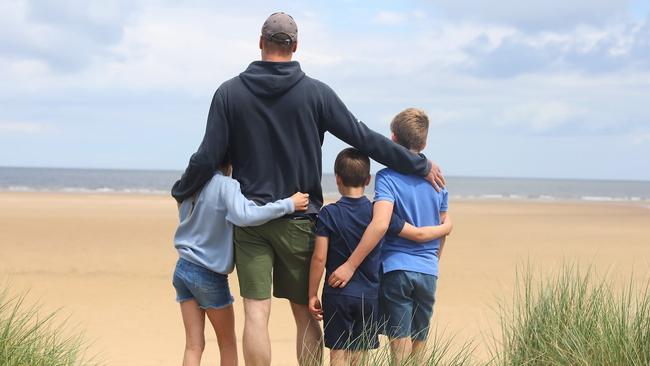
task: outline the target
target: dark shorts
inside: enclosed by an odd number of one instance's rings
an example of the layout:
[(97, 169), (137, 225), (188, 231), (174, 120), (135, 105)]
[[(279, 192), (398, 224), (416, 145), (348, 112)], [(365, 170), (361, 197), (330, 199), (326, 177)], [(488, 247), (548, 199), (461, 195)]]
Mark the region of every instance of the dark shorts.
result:
[(180, 258), (177, 263), (173, 277), (173, 285), (176, 291), (176, 301), (180, 303), (194, 298), (202, 309), (214, 308), (217, 309), (226, 307), (232, 304), (234, 300), (230, 293), (227, 276), (223, 274), (217, 273), (188, 261), (184, 259)]
[(323, 294), (322, 301), (323, 308), (324, 334), (325, 347), (336, 350), (362, 350), (375, 349), (379, 347), (379, 343), (378, 336), (379, 332), (378, 325), (379, 308), (378, 299), (365, 299), (357, 297), (342, 295)]
[(243, 298), (252, 299), (267, 299), (271, 297), (271, 288), (275, 297), (289, 299), (292, 303), (306, 305), (309, 279), (310, 260), (313, 252), (315, 227), (313, 221), (306, 219), (294, 219), (280, 218), (256, 227), (235, 227), (234, 235), (236, 268), (240, 287), (240, 293)]
[(421, 341), (427, 340), (430, 322), (434, 305), (437, 280), (436, 276), (415, 272), (398, 270), (385, 273), (382, 277), (380, 291), (380, 305), (385, 327), (384, 332), (390, 339), (410, 337), (412, 340)]

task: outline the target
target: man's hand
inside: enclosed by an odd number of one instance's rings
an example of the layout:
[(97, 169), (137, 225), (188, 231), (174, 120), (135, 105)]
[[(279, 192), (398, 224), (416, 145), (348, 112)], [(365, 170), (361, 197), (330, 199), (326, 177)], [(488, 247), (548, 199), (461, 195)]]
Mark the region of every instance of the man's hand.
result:
[(336, 288), (343, 288), (348, 284), (356, 269), (350, 263), (346, 261), (333, 272), (328, 279), (328, 283), (331, 287)]
[(309, 311), (315, 320), (319, 321), (323, 320), (323, 312), (321, 303), (317, 296), (312, 296), (309, 298), (308, 307)]
[(424, 178), (432, 184), (435, 190), (439, 192), (446, 184), (446, 182), (439, 166), (430, 160), (431, 165), (431, 169), (429, 174)]
[(309, 203), (309, 194), (305, 193), (298, 192), (291, 196), (291, 198), (294, 204), (295, 210), (293, 211), (306, 211), (308, 207)]

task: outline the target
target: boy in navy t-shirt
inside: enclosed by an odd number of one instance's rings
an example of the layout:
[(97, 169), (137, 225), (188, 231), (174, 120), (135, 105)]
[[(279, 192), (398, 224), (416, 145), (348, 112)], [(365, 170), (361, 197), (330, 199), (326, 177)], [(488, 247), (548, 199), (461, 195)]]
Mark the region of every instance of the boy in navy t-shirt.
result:
[[(380, 247), (361, 248), (356, 256), (351, 257), (358, 245), (365, 230), (372, 220), (372, 203), (364, 194), (365, 187), (370, 181), (370, 160), (357, 149), (348, 148), (338, 154), (335, 164), (336, 183), (342, 196), (340, 200), (323, 208), (320, 213), (316, 231), (316, 240), (311, 265), (309, 289), (309, 308), (316, 320), (324, 320), (325, 346), (331, 349), (330, 356), (330, 365), (360, 364), (363, 351), (377, 348), (379, 344), (378, 340), (379, 306), (378, 302), (381, 261)], [(406, 224), (399, 216), (391, 216), (387, 228), (387, 234), (396, 236), (400, 235), (414, 241), (425, 242), (449, 233), (452, 224), (448, 222), (443, 225), (419, 228)], [(322, 304), (318, 297), (318, 288), (325, 268), (328, 280), (334, 270), (345, 263), (353, 263), (355, 273), (345, 282), (325, 282), (322, 293)]]
[[(382, 316), (385, 322), (385, 331), (391, 342), (391, 352), (395, 364), (401, 364), (410, 357), (416, 365), (426, 345), (438, 276), (438, 263), (444, 244), (444, 236), (416, 244), (408, 238), (387, 236), (381, 251), (383, 274), (381, 278), (380, 300)], [(447, 214), (447, 190), (436, 191), (430, 183), (419, 177), (411, 175), (405, 175), (391, 169), (383, 169), (377, 173), (372, 221), (363, 235), (363, 240), (359, 243), (358, 248), (374, 248), (382, 239), (388, 228), (392, 216), (396, 214), (407, 222), (417, 226), (438, 225), (449, 221)], [(410, 107), (396, 115), (391, 124), (392, 139), (410, 150), (415, 154), (419, 154), (426, 145), (429, 121), (424, 111)], [(344, 283), (352, 276), (354, 263), (345, 263), (330, 276), (332, 282)], [(368, 251), (359, 254), (361, 259)], [(357, 256), (356, 251), (350, 258)]]

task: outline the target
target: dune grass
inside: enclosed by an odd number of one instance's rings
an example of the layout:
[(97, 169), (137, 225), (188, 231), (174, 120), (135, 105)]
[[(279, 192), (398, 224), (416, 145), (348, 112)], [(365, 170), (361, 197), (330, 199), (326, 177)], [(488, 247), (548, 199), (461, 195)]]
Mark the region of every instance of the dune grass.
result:
[[(461, 342), (433, 330), (429, 342), (430, 346), (425, 355), (418, 360), (408, 360), (405, 365), (417, 365), (436, 366), (440, 365), (459, 366), (477, 365), (494, 366), (579, 366), (650, 366), (650, 293), (648, 285), (637, 287), (631, 277), (622, 290), (616, 290), (610, 279), (598, 277), (592, 269), (582, 271), (576, 266), (567, 265), (556, 274), (535, 276), (529, 267), (518, 273), (514, 295), (511, 301), (501, 303), (497, 310), (500, 317), (500, 329), (486, 340), (491, 357), (487, 360), (477, 360), (474, 353), (476, 346), (473, 342)], [(368, 353), (361, 362), (365, 365), (392, 366), (389, 345), (384, 345), (379, 349)]]
[(81, 335), (78, 333), (71, 335), (65, 327), (65, 322), (56, 322), (56, 313), (49, 313), (43, 316), (38, 305), (26, 305), (25, 300), (25, 295), (10, 297), (6, 289), (0, 291), (0, 365), (5, 366), (62, 366), (97, 365), (90, 360), (86, 360), (83, 355), (85, 348)]
[[(429, 341), (430, 347), (419, 360), (410, 360), (405, 365), (452, 366), (484, 365), (489, 366), (585, 365), (592, 366), (650, 366), (650, 290), (647, 283), (641, 287), (635, 286), (632, 277), (620, 291), (606, 278), (597, 277), (592, 270), (580, 271), (576, 266), (566, 266), (556, 274), (535, 278), (529, 268), (518, 274), (513, 300), (499, 305), (500, 331), (489, 342), (491, 360), (477, 360), (474, 355), (475, 343), (459, 341), (440, 332), (433, 331)], [(85, 347), (80, 333), (71, 334), (61, 322), (56, 322), (55, 312), (42, 316), (37, 305), (25, 305), (25, 296), (9, 297), (6, 290), (0, 292), (0, 366), (51, 366), (96, 365), (84, 357)], [(392, 366), (389, 346), (385, 343), (377, 350), (367, 353), (362, 360), (363, 365)]]
[(501, 339), (493, 350), (493, 364), (498, 366), (521, 365), (566, 365), (613, 366), (618, 365), (635, 366), (650, 365), (650, 295), (647, 284), (641, 288), (635, 287), (631, 278), (623, 290), (615, 291), (611, 282), (606, 278), (598, 278), (591, 269), (583, 272), (575, 266), (566, 266), (556, 275), (540, 280), (534, 279), (529, 269), (519, 276), (512, 306), (501, 306)]

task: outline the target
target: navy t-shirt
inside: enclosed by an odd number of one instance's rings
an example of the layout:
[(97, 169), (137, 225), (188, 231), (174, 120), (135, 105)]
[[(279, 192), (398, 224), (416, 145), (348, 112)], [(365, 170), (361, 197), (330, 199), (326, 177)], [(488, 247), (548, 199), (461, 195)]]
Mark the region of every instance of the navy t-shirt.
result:
[[(364, 196), (360, 198), (343, 197), (335, 203), (323, 207), (320, 212), (315, 235), (329, 237), (326, 267), (326, 278), (322, 293), (371, 298), (376, 298), (378, 294), (380, 272), (381, 268), (381, 241), (358, 267), (350, 281), (344, 288), (332, 288), (327, 284), (327, 280), (331, 274), (335, 270), (347, 260), (358, 245), (360, 240), (371, 221), (373, 208), (372, 204), (368, 198)], [(393, 215), (386, 235), (398, 235), (406, 222), (397, 216)]]

